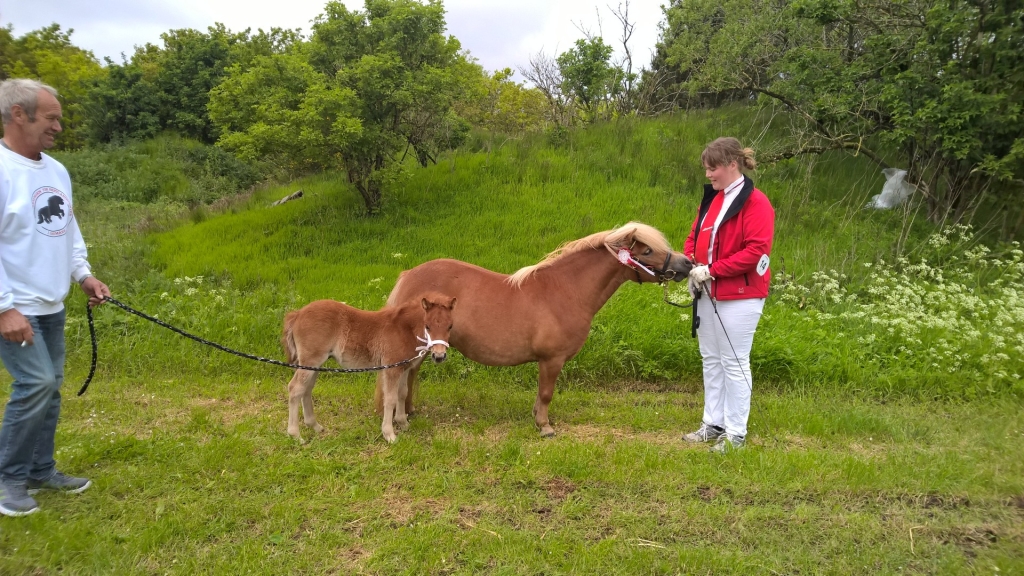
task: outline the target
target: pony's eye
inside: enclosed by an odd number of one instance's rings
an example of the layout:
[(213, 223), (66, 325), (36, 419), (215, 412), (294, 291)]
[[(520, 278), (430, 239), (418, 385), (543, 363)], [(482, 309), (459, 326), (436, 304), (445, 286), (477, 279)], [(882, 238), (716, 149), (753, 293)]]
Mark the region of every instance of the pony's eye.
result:
[(652, 253), (652, 249), (650, 248), (648, 248), (643, 254), (644, 256), (649, 255)]
[(448, 330), (450, 331), (452, 329), (452, 325), (449, 325)]

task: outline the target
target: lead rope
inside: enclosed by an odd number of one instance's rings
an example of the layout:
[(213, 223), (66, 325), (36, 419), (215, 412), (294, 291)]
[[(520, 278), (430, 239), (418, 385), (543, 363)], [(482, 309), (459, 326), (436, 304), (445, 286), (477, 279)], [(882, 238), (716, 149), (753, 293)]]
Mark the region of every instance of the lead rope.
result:
[[(426, 344), (416, 348), (418, 352), (416, 356), (397, 362), (385, 365), (365, 368), (329, 368), (305, 366), (262, 357), (238, 351), (194, 335), (135, 309), (113, 298), (108, 296), (104, 300), (130, 313), (150, 321), (195, 341), (234, 355), (257, 361), (284, 367), (320, 372), (341, 373), (357, 373), (383, 370), (407, 364), (425, 356), (430, 346), (441, 343), (448, 347), (448, 343), (440, 340), (431, 340), (425, 329), (426, 340), (417, 336), (418, 340)], [(92, 311), (87, 303), (87, 310), (92, 348), (92, 358), (90, 371), (88, 376), (78, 393), (78, 397), (85, 393), (94, 375), (97, 362), (97, 342)]]

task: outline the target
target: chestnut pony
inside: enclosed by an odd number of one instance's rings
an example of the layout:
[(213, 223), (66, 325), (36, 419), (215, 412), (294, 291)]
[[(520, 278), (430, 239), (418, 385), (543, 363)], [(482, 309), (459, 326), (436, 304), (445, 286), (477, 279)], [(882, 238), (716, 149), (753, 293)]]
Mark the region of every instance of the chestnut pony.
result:
[[(444, 362), (446, 356), (456, 298), (433, 292), (428, 292), (397, 307), (389, 307), (377, 312), (363, 311), (333, 300), (318, 300), (285, 315), (282, 341), (289, 363), (318, 368), (331, 356), (344, 368), (365, 368), (395, 363), (416, 356), (419, 351), (429, 352), (435, 363)], [(423, 360), (423, 355), (409, 363), (380, 371), (378, 375), (378, 386), (383, 388), (383, 436), (390, 443), (396, 440), (394, 426), (404, 429), (409, 425), (405, 408), (408, 378), (411, 371), (418, 370)], [(319, 433), (324, 429), (316, 420), (313, 409), (312, 392), (318, 372), (298, 368), (288, 385), (289, 399), (288, 433), (301, 441), (299, 426), (299, 406), (301, 402), (305, 423)]]
[[(453, 316), (455, 326), (450, 335), (450, 344), (471, 360), (490, 366), (509, 366), (532, 362), (539, 363), (538, 393), (533, 409), (536, 424), (545, 438), (555, 435), (547, 414), (557, 378), (566, 362), (580, 351), (589, 333), (593, 317), (621, 285), (627, 281), (648, 282), (679, 281), (687, 277), (693, 263), (681, 253), (673, 252), (661, 232), (648, 225), (632, 222), (615, 229), (601, 232), (564, 244), (537, 264), (526, 267), (509, 276), (456, 260), (444, 259), (429, 261), (401, 274), (387, 301), (387, 307), (410, 300), (428, 292), (437, 291), (457, 297), (460, 304)], [(411, 413), (416, 383), (417, 367), (409, 372), (405, 412)], [(380, 411), (387, 378), (378, 376), (376, 406)]]

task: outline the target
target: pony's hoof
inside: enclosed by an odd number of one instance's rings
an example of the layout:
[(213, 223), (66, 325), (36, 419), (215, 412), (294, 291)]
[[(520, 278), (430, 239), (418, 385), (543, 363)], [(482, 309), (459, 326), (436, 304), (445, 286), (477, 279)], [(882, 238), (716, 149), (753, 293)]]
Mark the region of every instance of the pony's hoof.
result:
[(397, 435), (393, 432), (383, 432), (384, 439), (385, 439), (387, 443), (392, 444), (397, 440)]
[(323, 426), (318, 423), (314, 423), (310, 426), (317, 434), (321, 434), (325, 432), (326, 430)]
[(396, 420), (395, 422), (395, 426), (400, 430), (406, 430), (409, 428), (409, 424), (408, 420)]
[(549, 426), (542, 428), (540, 433), (543, 438), (554, 438), (556, 434), (554, 429)]

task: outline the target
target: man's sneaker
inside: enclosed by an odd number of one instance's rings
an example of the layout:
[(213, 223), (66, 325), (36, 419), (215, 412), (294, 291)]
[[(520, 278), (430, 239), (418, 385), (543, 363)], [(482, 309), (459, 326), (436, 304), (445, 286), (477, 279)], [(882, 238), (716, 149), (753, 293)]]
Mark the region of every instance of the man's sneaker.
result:
[(37, 502), (28, 494), (25, 485), (20, 485), (14, 486), (0, 483), (0, 514), (13, 517), (23, 516), (31, 514), (39, 510)]
[(687, 442), (696, 443), (704, 443), (716, 440), (725, 435), (724, 429), (703, 423), (697, 431), (683, 435), (682, 439)]
[(742, 449), (745, 443), (745, 437), (743, 436), (727, 434), (723, 434), (711, 448), (712, 452), (723, 454), (732, 451)]
[(44, 481), (28, 479), (27, 484), (28, 494), (35, 494), (42, 490), (53, 490), (77, 494), (82, 492), (91, 486), (91, 480), (84, 478), (69, 476), (57, 471), (48, 479)]

